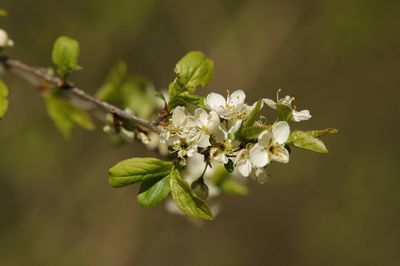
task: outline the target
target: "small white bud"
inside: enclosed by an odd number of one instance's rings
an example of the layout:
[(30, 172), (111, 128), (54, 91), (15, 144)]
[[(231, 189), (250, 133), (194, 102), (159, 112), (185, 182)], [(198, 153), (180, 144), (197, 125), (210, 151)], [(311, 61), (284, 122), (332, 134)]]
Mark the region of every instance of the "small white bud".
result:
[(127, 142), (132, 142), (134, 140), (135, 136), (134, 132), (128, 130), (122, 127), (120, 129), (120, 135), (122, 138), (123, 139)]
[(139, 132), (137, 136), (139, 140), (140, 139), (141, 140), (143, 144), (148, 145), (150, 144), (150, 140), (148, 136), (142, 132)]
[(103, 128), (103, 131), (108, 134), (114, 134), (115, 132), (114, 128), (113, 127), (109, 125), (105, 125)]
[(6, 31), (2, 29), (0, 29), (0, 48), (10, 47), (14, 45), (13, 41), (10, 39), (9, 38), (9, 37)]

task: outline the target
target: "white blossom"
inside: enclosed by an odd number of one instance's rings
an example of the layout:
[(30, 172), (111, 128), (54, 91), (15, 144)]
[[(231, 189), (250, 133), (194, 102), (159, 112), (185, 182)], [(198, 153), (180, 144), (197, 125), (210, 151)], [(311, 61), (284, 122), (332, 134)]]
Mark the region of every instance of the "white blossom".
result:
[(235, 158), (235, 165), (238, 172), (240, 174), (245, 177), (248, 177), (251, 173), (253, 169), (253, 167), (250, 160), (249, 159), (248, 150), (246, 149), (242, 149), (237, 155)]
[(271, 130), (268, 129), (264, 131), (259, 135), (257, 143), (249, 149), (246, 148), (237, 153), (236, 157), (234, 162), (238, 172), (245, 177), (251, 176), (254, 179), (261, 183), (265, 182), (267, 176), (264, 169), (271, 161), (275, 161), (283, 163), (287, 163), (289, 160), (289, 153), (284, 145), (288, 138), (290, 133), (290, 129), (288, 123), (284, 121), (281, 121), (274, 124)]
[(252, 163), (249, 157), (249, 151), (246, 149), (242, 149), (237, 155), (235, 159), (235, 165), (237, 170), (239, 174), (245, 177), (249, 177), (249, 175), (252, 179), (257, 181), (258, 183), (263, 184), (267, 179), (267, 175), (264, 168), (255, 167)]
[(199, 108), (195, 110), (194, 117), (197, 123), (197, 125), (200, 130), (199, 147), (205, 148), (206, 147), (211, 146), (210, 139), (210, 135), (214, 133), (217, 129), (220, 123), (220, 119), (217, 113), (213, 111), (209, 113), (205, 110), (201, 108)]
[(205, 98), (205, 103), (208, 109), (214, 111), (221, 117), (225, 119), (229, 119), (236, 116), (240, 114), (240, 112), (244, 110), (245, 105), (244, 101), (246, 97), (245, 93), (241, 90), (237, 90), (232, 93), (228, 95), (226, 99), (221, 95), (216, 93), (211, 93)]
[(234, 135), (239, 129), (243, 120), (227, 120), (228, 130), (222, 123), (218, 128), (213, 136), (217, 144), (210, 149), (210, 157), (215, 160), (221, 163), (226, 164), (229, 160), (228, 156), (231, 155), (233, 156), (235, 153), (235, 151), (240, 144), (240, 142), (234, 139)]
[(14, 43), (9, 37), (6, 31), (2, 29), (0, 29), (0, 48), (11, 47), (15, 44)]
[(283, 163), (289, 163), (289, 153), (284, 144), (287, 140), (290, 134), (290, 128), (287, 122), (281, 121), (274, 124), (271, 131), (270, 130), (266, 130), (260, 134), (258, 138), (258, 142), (250, 149), (249, 154), (249, 159), (254, 166), (258, 168), (263, 168), (272, 161), (275, 161)]
[(178, 157), (182, 158), (187, 157), (191, 157), (196, 152), (198, 148), (205, 148), (211, 145), (209, 139), (212, 132), (218, 127), (219, 119), (218, 115), (214, 112), (207, 113), (204, 109), (200, 109), (196, 110), (195, 115), (186, 115), (184, 107), (178, 106), (173, 111), (169, 124), (163, 128), (160, 136), (161, 140), (171, 147), (172, 150), (178, 152)]
[[(156, 133), (152, 132), (148, 132), (147, 136), (148, 140), (149, 140), (147, 144), (145, 144), (148, 148), (152, 150), (157, 149), (159, 153), (163, 156), (166, 156), (168, 153), (168, 147), (166, 143), (161, 141), (159, 136)], [(142, 141), (143, 143), (143, 140)]]

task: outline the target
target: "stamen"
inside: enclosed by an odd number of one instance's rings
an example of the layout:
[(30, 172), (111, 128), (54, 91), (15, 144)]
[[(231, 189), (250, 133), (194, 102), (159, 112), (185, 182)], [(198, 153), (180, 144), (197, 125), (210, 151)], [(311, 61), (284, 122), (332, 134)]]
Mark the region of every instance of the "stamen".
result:
[(276, 96), (276, 102), (280, 101), (279, 100), (279, 94), (282, 90), (280, 87), (277, 91)]

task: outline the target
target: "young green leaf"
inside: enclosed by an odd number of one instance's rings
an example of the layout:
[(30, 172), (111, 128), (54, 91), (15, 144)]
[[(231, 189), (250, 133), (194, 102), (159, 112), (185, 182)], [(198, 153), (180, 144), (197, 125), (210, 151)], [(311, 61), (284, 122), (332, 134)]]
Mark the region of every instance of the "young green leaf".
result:
[(257, 138), (262, 132), (266, 130), (266, 128), (256, 127), (245, 127), (247, 128), (243, 128), (241, 132), (241, 136), (245, 138), (247, 140), (249, 140)]
[(329, 128), (321, 130), (316, 130), (306, 131), (306, 132), (314, 137), (319, 137), (330, 134), (334, 134), (338, 132), (338, 130), (333, 128)]
[(151, 180), (156, 180), (168, 176), (171, 172), (173, 166), (171, 162), (164, 161), (154, 158), (148, 158), (133, 158), (122, 161), (118, 163), (109, 170), (109, 183), (114, 187), (120, 187), (140, 182)]
[(178, 95), (172, 98), (171, 99), (168, 106), (169, 106), (170, 109), (172, 109), (178, 106), (185, 106), (189, 104), (195, 105), (198, 106), (204, 106), (204, 97), (191, 94), (190, 94), (187, 92), (183, 92)]
[(57, 72), (64, 78), (69, 72), (81, 69), (81, 68), (77, 63), (79, 57), (80, 51), (79, 43), (75, 40), (71, 38), (65, 36), (61, 36), (55, 41), (52, 53), (52, 60), (54, 64), (58, 67)]
[(328, 151), (324, 143), (313, 135), (313, 131), (293, 131), (290, 136), (286, 144), (292, 145), (296, 147), (316, 152), (323, 153), (327, 153)]
[(141, 206), (146, 208), (150, 208), (155, 206), (161, 202), (166, 199), (170, 192), (170, 175), (168, 175), (157, 179), (146, 180), (142, 182), (137, 198), (138, 201)]
[(139, 118), (149, 119), (153, 113), (155, 106), (150, 90), (152, 86), (148, 81), (142, 78), (138, 77), (133, 77), (128, 79), (120, 88), (121, 101), (123, 106), (128, 108), (134, 112)]
[(278, 115), (278, 120), (281, 121), (290, 121), (292, 117), (292, 109), (288, 106), (284, 104), (278, 103), (276, 104), (276, 108)]
[(115, 101), (119, 100), (119, 97), (118, 88), (120, 88), (126, 79), (127, 75), (127, 66), (125, 62), (119, 61), (113, 66), (108, 75), (105, 81), (98, 91), (97, 90), (96, 96), (98, 99), (106, 101)]
[(244, 128), (248, 127), (252, 127), (257, 119), (261, 110), (262, 106), (262, 100), (259, 100), (256, 104), (256, 105), (250, 113), (247, 120), (244, 124)]
[(198, 51), (192, 51), (187, 54), (182, 58), (178, 62), (175, 67), (174, 71), (178, 78), (179, 83), (183, 84), (192, 94), (198, 86), (206, 86), (213, 76), (214, 64), (212, 60), (208, 58), (202, 53)]
[(138, 76), (127, 77), (127, 68), (126, 64), (122, 62), (118, 62), (112, 69), (103, 85), (96, 94), (96, 97), (102, 100), (110, 102), (122, 108), (129, 108), (136, 115), (141, 118), (148, 119), (153, 113), (155, 107), (151, 90), (152, 84), (142, 77)]
[(5, 83), (0, 79), (0, 119), (2, 119), (8, 108), (9, 100), (8, 101), (8, 96), (9, 92), (7, 87)]
[(174, 81), (169, 84), (168, 89), (169, 98), (172, 99), (179, 95), (181, 93), (187, 91), (185, 87), (179, 84), (177, 79), (174, 80)]
[(173, 169), (171, 175), (170, 183), (172, 198), (173, 196), (174, 201), (179, 209), (188, 216), (205, 220), (213, 220), (212, 214), (205, 202), (193, 194), (189, 185), (185, 180), (180, 177), (178, 170)]
[(83, 128), (89, 130), (93, 130), (95, 127), (93, 122), (89, 114), (85, 111), (75, 106), (59, 97), (53, 93), (48, 93), (44, 95), (46, 103), (47, 111), (51, 119), (52, 119), (56, 126), (66, 139), (70, 136), (70, 132), (74, 125), (78, 125)]

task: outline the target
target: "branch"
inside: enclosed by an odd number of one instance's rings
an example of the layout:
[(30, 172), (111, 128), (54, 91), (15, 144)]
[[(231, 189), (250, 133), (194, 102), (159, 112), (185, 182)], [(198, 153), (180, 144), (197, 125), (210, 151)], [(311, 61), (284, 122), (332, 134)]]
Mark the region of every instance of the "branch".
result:
[(156, 133), (160, 132), (159, 128), (155, 125), (159, 124), (155, 121), (148, 121), (140, 118), (113, 105), (104, 101), (102, 101), (87, 93), (70, 83), (56, 76), (49, 74), (47, 70), (45, 69), (31, 66), (17, 60), (9, 58), (5, 56), (0, 56), (0, 64), (4, 66), (5, 69), (10, 70), (18, 70), (14, 72), (24, 79), (30, 83), (33, 83), (31, 79), (23, 74), (26, 73), (31, 74), (35, 76), (48, 82), (56, 87), (59, 87), (65, 89), (65, 92), (77, 97), (85, 101), (93, 104), (99, 108), (120, 118), (130, 121), (135, 124), (152, 131)]

